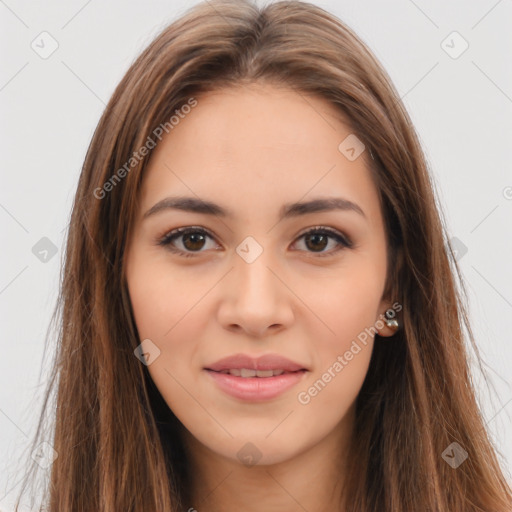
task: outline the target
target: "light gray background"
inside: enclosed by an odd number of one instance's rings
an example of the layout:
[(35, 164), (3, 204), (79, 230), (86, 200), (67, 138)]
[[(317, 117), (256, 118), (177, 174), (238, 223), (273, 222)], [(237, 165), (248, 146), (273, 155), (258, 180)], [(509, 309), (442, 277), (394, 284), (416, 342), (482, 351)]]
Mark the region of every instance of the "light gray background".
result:
[[(0, 510), (11, 510), (18, 479), (18, 457), (33, 435), (45, 381), (45, 365), (40, 379), (44, 338), (56, 296), (64, 237), (77, 178), (91, 137), (108, 98), (132, 61), (164, 26), (196, 2), (187, 1), (150, 2), (81, 0), (38, 3), (19, 0), (0, 0), (1, 65), (0, 69), (1, 155), (0, 222), (2, 229), (0, 280), (0, 307), (2, 326), (0, 369)], [(512, 380), (511, 375), (512, 347), (509, 321), (512, 316), (512, 221), (512, 179), (510, 150), (512, 139), (512, 67), (509, 54), (512, 47), (512, 2), (508, 0), (457, 1), (395, 0), (389, 2), (345, 0), (313, 2), (339, 16), (370, 46), (391, 76), (410, 113), (427, 154), (447, 218), (450, 237), (457, 237), (468, 249), (459, 261), (470, 293), (471, 316), (478, 343), (497, 393), (489, 393), (478, 375), (475, 380), (481, 391), (482, 408), (490, 431), (503, 456), (504, 468), (510, 473), (512, 465)], [(51, 56), (44, 60), (30, 46), (43, 30), (49, 32), (60, 46)], [(43, 237), (48, 237), (59, 251), (45, 263), (38, 259), (31, 249)], [(456, 53), (462, 42), (452, 37), (441, 43), (456, 30), (470, 46), (459, 58), (452, 58), (442, 47), (449, 44)]]

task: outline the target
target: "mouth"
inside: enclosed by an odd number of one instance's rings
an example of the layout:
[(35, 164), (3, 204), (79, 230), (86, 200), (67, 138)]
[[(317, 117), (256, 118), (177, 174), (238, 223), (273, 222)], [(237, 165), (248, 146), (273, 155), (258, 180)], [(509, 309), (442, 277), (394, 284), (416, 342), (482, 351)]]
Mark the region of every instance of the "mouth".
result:
[(301, 372), (305, 372), (307, 370), (303, 369), (294, 371), (290, 371), (281, 369), (258, 370), (242, 368), (241, 369), (235, 368), (218, 371), (207, 368), (205, 369), (209, 371), (214, 371), (217, 373), (228, 374), (236, 377), (247, 378), (268, 378), (278, 376), (284, 374), (288, 374)]
[(205, 368), (205, 371), (215, 383), (217, 388), (226, 394), (237, 399), (247, 402), (263, 402), (271, 400), (278, 397), (298, 384), (308, 372), (304, 369), (293, 371), (287, 371), (280, 369), (273, 370), (233, 369), (228, 369), (217, 371), (211, 369)]

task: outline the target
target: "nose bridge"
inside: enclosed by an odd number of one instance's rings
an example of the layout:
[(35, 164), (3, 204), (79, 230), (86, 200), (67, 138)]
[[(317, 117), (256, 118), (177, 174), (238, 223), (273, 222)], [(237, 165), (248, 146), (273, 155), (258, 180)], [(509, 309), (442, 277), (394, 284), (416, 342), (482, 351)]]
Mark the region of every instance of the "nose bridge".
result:
[(252, 237), (248, 237), (236, 248), (235, 278), (237, 281), (237, 300), (250, 303), (255, 300), (265, 302), (260, 307), (270, 307), (275, 300), (278, 293), (279, 281), (270, 269), (276, 266), (276, 260), (273, 256), (270, 248), (264, 246), (258, 242)]
[(221, 308), (220, 320), (226, 326), (231, 327), (237, 325), (253, 335), (261, 335), (269, 326), (289, 324), (291, 317), (291, 308), (286, 298), (286, 287), (275, 274), (279, 274), (278, 258), (274, 257), (271, 250), (266, 248), (251, 237), (247, 237), (237, 248), (234, 257), (234, 267), (228, 280), (229, 293), (225, 294)]

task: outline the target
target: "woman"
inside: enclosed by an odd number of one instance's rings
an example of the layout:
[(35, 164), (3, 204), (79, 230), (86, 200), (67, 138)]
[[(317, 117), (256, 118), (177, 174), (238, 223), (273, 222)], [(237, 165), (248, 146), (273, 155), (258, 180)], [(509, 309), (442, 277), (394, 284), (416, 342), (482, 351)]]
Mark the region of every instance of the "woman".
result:
[[(60, 343), (49, 393), (57, 381), (56, 416), (47, 510), (149, 511), (208, 510), (425, 511), (510, 511), (512, 494), (487, 435), (471, 384), (463, 328), (475, 343), (453, 272), (459, 270), (450, 249), (423, 153), (412, 125), (389, 78), (365, 45), (339, 20), (311, 4), (293, 1), (278, 2), (260, 9), (246, 1), (212, 1), (198, 5), (163, 31), (131, 66), (109, 102), (91, 142), (80, 177), (71, 220), (62, 286)], [(34, 447), (42, 440), (42, 420)]]

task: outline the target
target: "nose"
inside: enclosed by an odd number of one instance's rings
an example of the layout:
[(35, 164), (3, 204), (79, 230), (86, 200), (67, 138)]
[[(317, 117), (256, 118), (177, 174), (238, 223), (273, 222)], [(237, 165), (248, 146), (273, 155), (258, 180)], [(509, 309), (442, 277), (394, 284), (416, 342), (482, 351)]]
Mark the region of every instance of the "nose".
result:
[(218, 310), (219, 321), (225, 329), (235, 332), (243, 332), (252, 337), (261, 338), (270, 332), (277, 332), (290, 326), (293, 321), (293, 294), (287, 285), (285, 277), (274, 259), (267, 256), (265, 249), (256, 260), (249, 263), (237, 254), (234, 255), (234, 267), (223, 282), (222, 301)]

